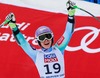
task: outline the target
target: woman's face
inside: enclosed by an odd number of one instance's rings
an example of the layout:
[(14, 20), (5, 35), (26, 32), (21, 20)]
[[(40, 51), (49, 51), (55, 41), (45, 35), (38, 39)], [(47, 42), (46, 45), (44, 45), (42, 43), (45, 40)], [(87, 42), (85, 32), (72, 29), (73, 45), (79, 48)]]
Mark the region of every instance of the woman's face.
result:
[(42, 47), (46, 49), (50, 48), (52, 43), (52, 39), (46, 39), (42, 42), (40, 42)]

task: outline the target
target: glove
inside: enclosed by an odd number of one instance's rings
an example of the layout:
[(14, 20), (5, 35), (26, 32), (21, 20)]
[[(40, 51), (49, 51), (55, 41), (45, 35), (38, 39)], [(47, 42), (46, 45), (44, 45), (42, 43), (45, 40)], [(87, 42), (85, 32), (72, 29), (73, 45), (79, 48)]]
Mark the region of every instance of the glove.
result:
[(15, 16), (13, 13), (11, 13), (7, 15), (5, 19), (6, 19), (7, 23), (7, 25), (8, 23), (11, 29), (12, 29), (16, 27), (16, 23), (15, 25), (16, 21)]
[(75, 7), (77, 5), (73, 2), (69, 0), (66, 4), (66, 5), (68, 12), (69, 16), (74, 16), (75, 14)]

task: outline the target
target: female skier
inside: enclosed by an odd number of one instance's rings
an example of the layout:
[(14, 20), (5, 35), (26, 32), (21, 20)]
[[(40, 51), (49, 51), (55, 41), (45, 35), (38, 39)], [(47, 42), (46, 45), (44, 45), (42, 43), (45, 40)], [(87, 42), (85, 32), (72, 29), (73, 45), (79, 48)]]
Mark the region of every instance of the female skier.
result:
[(9, 19), (9, 22), (8, 23), (18, 44), (20, 45), (25, 52), (33, 61), (35, 63), (39, 73), (40, 77), (41, 78), (65, 78), (64, 63), (64, 51), (69, 42), (72, 35), (73, 34), (74, 26), (75, 21), (74, 20), (75, 9), (73, 8), (75, 5), (76, 4), (70, 1), (67, 2), (68, 17), (68, 21), (66, 25), (64, 34), (62, 35), (60, 39), (62, 39), (62, 41), (59, 45), (59, 39), (53, 46), (54, 39), (54, 35), (52, 31), (49, 27), (45, 26), (42, 26), (37, 29), (35, 33), (35, 36), (37, 40), (39, 45), (41, 48), (41, 50), (36, 49), (32, 48), (28, 42), (27, 42), (22, 34), (18, 28), (16, 24), (16, 20), (14, 14), (12, 13), (8, 14), (6, 18), (7, 22)]

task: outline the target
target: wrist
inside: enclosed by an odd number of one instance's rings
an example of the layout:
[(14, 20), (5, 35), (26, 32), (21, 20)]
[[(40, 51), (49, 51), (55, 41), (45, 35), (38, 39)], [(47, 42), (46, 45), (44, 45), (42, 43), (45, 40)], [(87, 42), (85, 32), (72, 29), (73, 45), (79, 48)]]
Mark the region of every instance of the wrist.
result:
[(74, 16), (68, 16), (68, 22), (73, 23), (75, 22)]

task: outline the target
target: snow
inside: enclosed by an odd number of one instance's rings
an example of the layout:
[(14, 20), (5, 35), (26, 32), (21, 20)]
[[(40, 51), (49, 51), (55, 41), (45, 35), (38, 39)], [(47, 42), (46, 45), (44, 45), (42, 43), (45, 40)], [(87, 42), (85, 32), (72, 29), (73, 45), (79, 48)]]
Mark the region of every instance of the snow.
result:
[[(0, 0), (1, 3), (3, 3), (15, 5), (25, 7), (32, 8), (40, 10), (51, 11), (49, 12), (54, 12), (59, 13), (57, 12), (67, 14), (66, 6), (66, 2), (68, 1), (64, 0)], [(77, 7), (78, 5), (79, 7), (84, 9), (88, 11), (93, 14), (93, 15), (98, 16), (100, 17), (100, 5), (99, 4), (91, 3), (86, 1), (80, 0), (71, 0), (76, 3)], [(76, 15), (85, 16), (90, 16), (90, 15), (82, 11), (78, 10), (76, 10)]]

